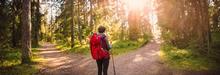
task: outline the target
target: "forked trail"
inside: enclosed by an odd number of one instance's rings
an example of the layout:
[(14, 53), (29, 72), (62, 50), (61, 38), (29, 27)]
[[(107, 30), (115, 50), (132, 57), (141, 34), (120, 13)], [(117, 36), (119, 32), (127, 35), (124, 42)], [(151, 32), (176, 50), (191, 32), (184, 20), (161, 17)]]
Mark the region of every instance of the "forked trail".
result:
[[(115, 62), (116, 74), (119, 75), (218, 75), (217, 73), (201, 72), (200, 72), (178, 71), (169, 69), (162, 63), (159, 60), (158, 51), (159, 53), (159, 44), (155, 43), (156, 42), (151, 42), (145, 46), (129, 53), (114, 57)], [(42, 48), (39, 48), (40, 52), (39, 54), (46, 60), (41, 65), (43, 66), (39, 73), (37, 74), (42, 75), (97, 75), (97, 73), (96, 62), (90, 57), (77, 54), (69, 54), (63, 53), (59, 50), (55, 48), (55, 45), (49, 43), (45, 43)], [(109, 75), (114, 75), (113, 70), (112, 64), (112, 60), (110, 60), (109, 71), (108, 69)]]

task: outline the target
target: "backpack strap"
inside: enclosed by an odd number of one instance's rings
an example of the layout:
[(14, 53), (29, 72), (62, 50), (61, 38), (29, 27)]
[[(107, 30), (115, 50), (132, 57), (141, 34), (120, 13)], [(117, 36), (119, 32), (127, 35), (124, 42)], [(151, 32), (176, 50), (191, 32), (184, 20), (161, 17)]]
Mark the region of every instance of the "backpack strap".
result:
[(107, 44), (106, 40), (107, 42), (106, 37), (105, 35), (101, 35), (100, 33), (99, 37), (100, 35), (100, 42), (103, 49), (104, 50), (108, 51), (108, 48)]

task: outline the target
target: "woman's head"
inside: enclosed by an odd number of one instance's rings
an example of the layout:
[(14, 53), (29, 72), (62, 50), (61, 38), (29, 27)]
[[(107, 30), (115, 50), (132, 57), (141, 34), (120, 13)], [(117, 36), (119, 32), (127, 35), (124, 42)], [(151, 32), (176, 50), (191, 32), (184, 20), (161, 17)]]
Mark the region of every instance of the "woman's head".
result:
[(104, 26), (99, 26), (98, 31), (100, 33), (104, 33), (106, 29)]

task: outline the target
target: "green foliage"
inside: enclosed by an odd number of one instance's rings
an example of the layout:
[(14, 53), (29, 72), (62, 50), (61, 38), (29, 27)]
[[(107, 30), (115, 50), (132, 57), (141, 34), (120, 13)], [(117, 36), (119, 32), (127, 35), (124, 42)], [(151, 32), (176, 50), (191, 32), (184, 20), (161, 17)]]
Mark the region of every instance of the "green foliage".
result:
[[(149, 37), (144, 39), (142, 38), (143, 39), (138, 39), (138, 41), (122, 40), (117, 40), (113, 41), (112, 45), (112, 49), (111, 50), (113, 53), (113, 55), (118, 55), (130, 52), (131, 51), (135, 50), (140, 47), (148, 43), (150, 39)], [(72, 47), (71, 49), (70, 45), (69, 45), (66, 43), (60, 43), (62, 42), (58, 43), (57, 41), (56, 45), (57, 44), (56, 48), (60, 49), (62, 51), (69, 53), (77, 53), (85, 55), (89, 55), (90, 54), (90, 50), (89, 45), (90, 44), (86, 43), (82, 45), (78, 44), (80, 43), (74, 43), (76, 44), (73, 49)]]
[(32, 75), (37, 72), (38, 72), (38, 70), (36, 66), (24, 64), (22, 65), (18, 65), (10, 67), (4, 68), (0, 68), (1, 69), (0, 72), (1, 75)]
[[(17, 1), (17, 3), (13, 3), (13, 1), (5, 0), (4, 1), (0, 1), (0, 10), (1, 8), (0, 13), (1, 11), (0, 15), (1, 19), (0, 20), (1, 25), (0, 26), (0, 42), (1, 40), (0, 44), (0, 48), (8, 48), (13, 46), (16, 45), (15, 43), (19, 42), (15, 40), (19, 40), (19, 37), (13, 38), (14, 37), (17, 35), (18, 36), (20, 32), (19, 29), (19, 25), (20, 27), (19, 23), (21, 22), (17, 21), (17, 19), (21, 20), (18, 17), (18, 13), (20, 10), (19, 5), (21, 4), (16, 4), (20, 2), (21, 1)], [(14, 42), (11, 42), (12, 41)]]
[(0, 61), (0, 75), (30, 75), (35, 73), (39, 70), (38, 69), (35, 64), (39, 62), (42, 62), (42, 57), (41, 59), (38, 55), (37, 57), (37, 52), (40, 52), (35, 48), (33, 48), (32, 51), (33, 51), (32, 62), (31, 62), (28, 64), (21, 64), (21, 55), (20, 51), (22, 50), (18, 49), (9, 49), (0, 51), (1, 58)]
[(22, 63), (20, 62), (21, 58), (20, 59), (21, 55), (21, 54), (18, 49), (16, 50), (3, 50), (0, 52), (1, 58), (0, 67), (5, 67), (12, 66)]
[(212, 35), (212, 48), (219, 49), (220, 49), (220, 33), (218, 32), (213, 32)]
[(81, 45), (76, 45), (75, 47), (70, 50), (70, 52), (78, 53), (86, 55), (90, 54), (90, 50), (89, 45), (83, 45), (79, 46)]
[(137, 50), (135, 49), (139, 48), (148, 42), (149, 42), (150, 39), (139, 39), (138, 41), (124, 40), (118, 40), (114, 41), (112, 47), (111, 52), (112, 50), (113, 55), (118, 55), (130, 52), (130, 51)]
[[(159, 5), (159, 8), (161, 8), (159, 13), (157, 14), (158, 16), (158, 23), (161, 27), (162, 31), (163, 39), (165, 42), (173, 45), (179, 48), (184, 48), (191, 47), (198, 48), (196, 49), (201, 51), (199, 52), (207, 53), (207, 47), (209, 28), (209, 20), (208, 2), (206, 1), (179, 1), (173, 0), (167, 1), (162, 0), (158, 1), (162, 4)], [(204, 12), (199, 14), (198, 13), (198, 12)], [(203, 17), (198, 17), (198, 16), (202, 16)]]
[(114, 56), (115, 55), (120, 55), (120, 54), (129, 52), (133, 50), (135, 50), (135, 49), (140, 47), (140, 43), (139, 43), (135, 41), (123, 40), (125, 41), (117, 41), (114, 43), (113, 44), (113, 48), (111, 50)]
[(201, 55), (195, 52), (192, 52), (195, 50), (187, 49), (180, 49), (174, 46), (168, 44), (164, 45), (166, 44), (162, 45), (160, 53), (161, 60), (167, 63), (169, 67), (173, 68), (173, 69), (190, 70), (194, 70), (198, 71), (205, 70), (211, 70), (219, 68), (217, 62), (207, 57), (208, 56)]
[(69, 45), (65, 44), (59, 44), (55, 47), (59, 49), (60, 49), (60, 50), (65, 52), (68, 53), (77, 53), (81, 54), (86, 55), (90, 54), (89, 44), (79, 45), (79, 44), (75, 46), (73, 47), (75, 48), (71, 48)]
[(211, 45), (209, 53), (209, 57), (212, 58), (217, 61), (220, 62), (220, 57), (219, 59), (220, 55), (220, 50), (219, 52), (220, 46), (220, 33), (218, 32), (213, 32), (211, 36), (212, 38)]
[[(196, 2), (198, 1), (184, 1), (184, 3), (185, 4), (181, 4), (183, 1), (178, 1), (174, 0), (168, 1), (160, 0), (161, 6), (160, 4), (161, 8), (163, 8), (159, 14), (158, 12), (158, 22), (161, 27), (162, 31), (162, 36), (165, 45), (161, 48), (161, 59), (168, 63), (169, 66), (179, 69), (190, 70), (209, 70), (215, 68), (214, 66), (219, 66), (215, 64), (218, 62), (219, 64), (220, 48), (220, 44), (219, 37), (220, 39), (219, 30), (219, 2), (220, 1), (216, 0), (209, 2), (214, 4), (212, 4), (208, 5), (207, 1), (200, 1), (201, 3)], [(200, 14), (203, 17), (197, 17), (199, 16), (198, 12), (204, 12)], [(208, 34), (211, 34), (211, 39), (209, 39), (210, 35)], [(185, 13), (183, 12), (187, 12), (187, 16)]]

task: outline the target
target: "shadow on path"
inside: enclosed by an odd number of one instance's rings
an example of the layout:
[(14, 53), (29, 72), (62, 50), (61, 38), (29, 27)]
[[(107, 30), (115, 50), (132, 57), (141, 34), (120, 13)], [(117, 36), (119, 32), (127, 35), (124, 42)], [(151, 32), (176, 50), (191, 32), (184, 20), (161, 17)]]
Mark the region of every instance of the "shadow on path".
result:
[(45, 43), (42, 48), (39, 48), (40, 51), (39, 54), (41, 56), (46, 60), (42, 64), (43, 67), (38, 74), (39, 75), (94, 75), (96, 71), (96, 64), (94, 62), (96, 61), (90, 60), (92, 59), (78, 54), (67, 54), (63, 53), (59, 50), (55, 48), (55, 45), (49, 43)]

